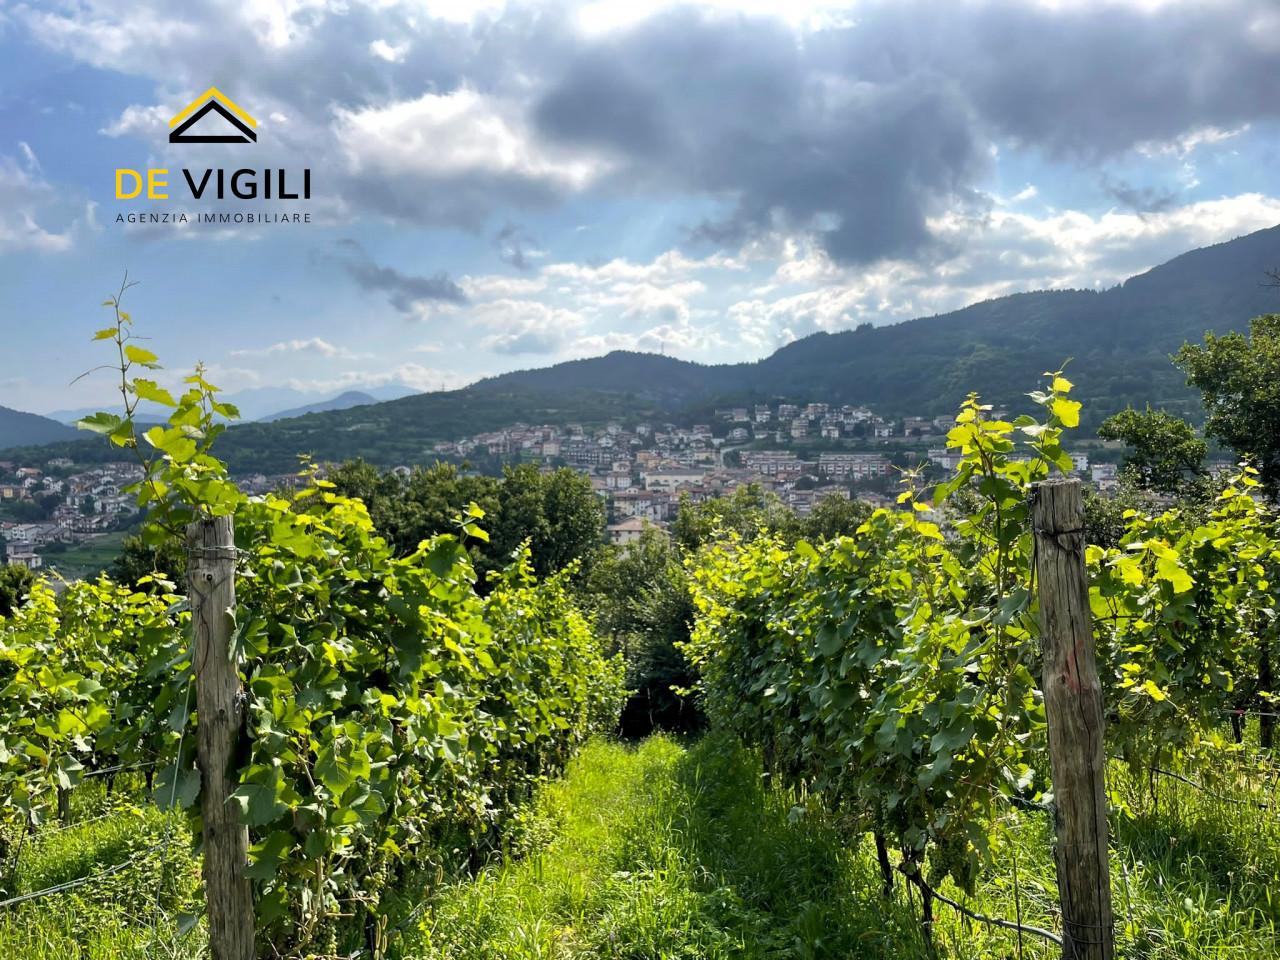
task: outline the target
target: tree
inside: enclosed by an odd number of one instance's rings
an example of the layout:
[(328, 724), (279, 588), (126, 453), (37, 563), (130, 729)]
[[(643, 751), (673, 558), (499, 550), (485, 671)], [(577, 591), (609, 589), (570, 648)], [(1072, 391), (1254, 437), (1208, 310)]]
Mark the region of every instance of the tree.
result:
[(141, 536), (131, 535), (123, 539), (120, 552), (107, 568), (107, 575), (118, 583), (129, 586), (136, 586), (140, 577), (158, 575), (175, 584), (184, 584), (186, 574), (186, 546), (175, 538), (168, 538), (157, 546), (148, 545)]
[(823, 498), (816, 503), (808, 516), (799, 521), (799, 535), (805, 539), (816, 542), (840, 536), (852, 536), (861, 524), (869, 518), (872, 512), (870, 505), (864, 502), (832, 494)]
[(603, 545), (605, 513), (601, 499), (595, 492), (588, 477), (565, 467), (544, 474), (532, 463), (506, 469), (498, 494), (497, 519), (489, 526), (490, 542), (488, 551), (491, 570), (504, 567), (524, 540), (530, 541), (534, 570), (538, 577), (546, 577), (579, 559), (588, 557)]
[(35, 580), (34, 574), (23, 565), (0, 566), (0, 617), (10, 617), (22, 604)]
[(358, 459), (334, 469), (329, 476), (339, 493), (363, 500), (377, 529), (401, 555), (413, 552), (421, 541), (436, 534), (457, 531), (457, 521), (470, 503), (477, 503), (487, 514), (480, 525), (490, 534), (488, 543), (475, 540), (468, 545), (480, 574), (505, 568), (522, 543), (530, 541), (534, 573), (543, 578), (596, 551), (603, 543), (604, 509), (588, 478), (568, 468), (543, 473), (531, 463), (507, 468), (502, 478), (463, 474), (456, 466), (444, 463), (414, 470), (407, 478), (382, 472)]
[(1106, 419), (1097, 430), (1100, 438), (1125, 442), (1131, 449), (1123, 467), (1133, 478), (1135, 484), (1142, 489), (1177, 494), (1189, 480), (1202, 475), (1207, 446), (1190, 424), (1176, 415), (1148, 408), (1143, 412), (1129, 408)]
[[(341, 495), (360, 499), (366, 506), (377, 530), (401, 556), (412, 553), (421, 541), (437, 534), (455, 531), (458, 518), (471, 502), (478, 503), (487, 515), (484, 525), (491, 530), (499, 510), (499, 481), (491, 477), (465, 475), (453, 464), (437, 463), (425, 468), (415, 468), (406, 479), (392, 473), (384, 473), (362, 460), (351, 460), (332, 470), (328, 477)], [(472, 553), (479, 560), (483, 545), (475, 544)]]
[(1252, 320), (1249, 336), (1236, 331), (1221, 337), (1206, 332), (1203, 345), (1184, 344), (1175, 359), (1178, 366), (1186, 373), (1188, 383), (1201, 391), (1207, 415), (1205, 432), (1235, 450), (1241, 457), (1254, 457), (1263, 482), (1273, 495), (1280, 489), (1280, 315), (1269, 314)]
[(748, 541), (766, 529), (780, 534), (789, 540), (794, 539), (798, 531), (796, 516), (778, 496), (754, 483), (738, 487), (730, 496), (695, 503), (686, 495), (681, 497), (677, 516), (672, 526), (672, 532), (681, 548), (690, 552), (713, 539), (717, 531), (735, 532)]
[(582, 601), (595, 615), (597, 630), (612, 641), (614, 649), (623, 653), (630, 696), (622, 713), (621, 730), (627, 736), (643, 736), (657, 728), (687, 732), (701, 726), (703, 719), (692, 699), (673, 690), (693, 688), (697, 677), (678, 645), (686, 643), (695, 613), (688, 578), (678, 548), (664, 532), (648, 527), (637, 541), (624, 547), (605, 547), (598, 553), (582, 585)]

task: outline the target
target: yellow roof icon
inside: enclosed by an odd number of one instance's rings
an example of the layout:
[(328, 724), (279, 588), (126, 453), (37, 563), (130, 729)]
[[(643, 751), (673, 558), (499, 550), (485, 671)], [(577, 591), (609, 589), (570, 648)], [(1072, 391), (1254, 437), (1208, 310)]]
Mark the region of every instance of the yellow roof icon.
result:
[[(170, 121), (170, 142), (230, 143), (256, 141), (257, 121), (233, 101), (215, 87), (211, 86), (175, 115)], [(192, 134), (186, 132), (210, 112), (217, 112), (239, 132), (225, 135)]]

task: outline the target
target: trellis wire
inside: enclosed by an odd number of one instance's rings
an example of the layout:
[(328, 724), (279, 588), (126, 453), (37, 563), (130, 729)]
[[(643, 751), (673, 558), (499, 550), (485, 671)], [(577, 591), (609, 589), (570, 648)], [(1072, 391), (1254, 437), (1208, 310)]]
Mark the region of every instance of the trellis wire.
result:
[(121, 862), (94, 874), (0, 901), (0, 909), (12, 907), (27, 902), (67, 891), (93, 882), (121, 871), (160, 849), (160, 843), (138, 852)]

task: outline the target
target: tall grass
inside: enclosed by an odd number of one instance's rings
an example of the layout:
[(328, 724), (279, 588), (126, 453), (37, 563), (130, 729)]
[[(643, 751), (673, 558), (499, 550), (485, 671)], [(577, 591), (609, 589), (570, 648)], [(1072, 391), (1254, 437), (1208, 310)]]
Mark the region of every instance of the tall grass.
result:
[[(635, 748), (597, 742), (571, 766), (566, 779), (543, 790), (531, 815), (532, 850), (437, 893), (419, 929), (396, 946), (399, 957), (438, 960), (605, 958), (612, 960), (838, 958), (959, 958), (1049, 958), (1060, 952), (1046, 941), (970, 921), (940, 904), (930, 946), (921, 931), (918, 902), (900, 881), (891, 899), (883, 899), (872, 843), (811, 801), (766, 785), (754, 756), (713, 736), (688, 748), (659, 736)], [(1178, 781), (1160, 782), (1155, 807), (1146, 788), (1117, 766), (1111, 773), (1119, 794), (1130, 795), (1129, 815), (1116, 817), (1113, 862), (1121, 956), (1132, 958), (1280, 958), (1276, 935), (1280, 842), (1276, 819), (1253, 804), (1217, 799)], [(1011, 809), (1001, 828), (1000, 871), (987, 879), (972, 899), (945, 890), (975, 912), (1054, 929), (1059, 927), (1048, 815), (1040, 811)]]
[(136, 805), (127, 798), (139, 795), (141, 784), (119, 783), (113, 797), (107, 795), (101, 780), (89, 780), (72, 795), (71, 825), (50, 824), (22, 842), (16, 872), (9, 876), (3, 898), (17, 897), (102, 873), (122, 863), (127, 867), (75, 888), (0, 910), (0, 957), (27, 960), (137, 960), (162, 957), (177, 960), (199, 957), (204, 951), (204, 935), (197, 926), (181, 937), (178, 931), (183, 914), (194, 911), (199, 870), (183, 816), (165, 814), (152, 805)]
[[(769, 786), (753, 753), (712, 735), (691, 745), (658, 736), (636, 746), (594, 742), (518, 818), (505, 856), (471, 876), (431, 867), (398, 892), (395, 917), (413, 917), (391, 940), (390, 957), (405, 960), (806, 960), (861, 958), (982, 960), (1056, 960), (1058, 949), (1045, 941), (972, 922), (939, 904), (930, 947), (921, 929), (919, 900), (899, 881), (891, 898), (882, 898), (873, 844), (851, 824), (829, 814), (813, 799)], [(1120, 957), (1135, 960), (1280, 960), (1280, 827), (1270, 781), (1218, 778), (1211, 793), (1165, 776), (1150, 782), (1114, 765), (1109, 772), (1117, 812), (1113, 817), (1112, 867)], [(206, 954), (201, 928), (179, 936), (179, 917), (194, 906), (198, 870), (182, 820), (120, 799), (140, 791), (118, 790), (114, 801), (92, 782), (74, 795), (72, 827), (50, 826), (24, 844), (19, 870), (7, 897), (96, 873), (172, 837), (166, 857), (153, 852), (101, 881), (0, 911), (0, 958), (20, 960), (195, 958)], [(971, 898), (943, 889), (977, 913), (1059, 929), (1049, 816), (1041, 810), (1010, 808), (1000, 827), (998, 869)]]

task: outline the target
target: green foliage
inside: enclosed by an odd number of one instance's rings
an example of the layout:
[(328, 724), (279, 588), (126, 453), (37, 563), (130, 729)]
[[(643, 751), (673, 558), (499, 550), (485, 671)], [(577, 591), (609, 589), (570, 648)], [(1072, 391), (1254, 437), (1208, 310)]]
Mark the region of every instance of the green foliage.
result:
[(186, 570), (185, 546), (175, 537), (168, 537), (155, 544), (149, 544), (140, 535), (130, 535), (123, 538), (120, 551), (106, 570), (110, 578), (118, 583), (133, 585), (150, 578), (156, 578), (174, 584), (185, 582)]
[(0, 566), (0, 618), (10, 617), (26, 598), (35, 579), (34, 574), (24, 566), (18, 565)]
[(671, 529), (672, 535), (684, 550), (693, 552), (719, 535), (734, 534), (743, 539), (751, 539), (767, 530), (781, 535), (794, 537), (797, 531), (796, 517), (777, 495), (753, 483), (740, 486), (729, 496), (694, 502), (686, 495), (682, 495), (678, 512)]
[(808, 516), (801, 518), (798, 523), (798, 536), (815, 543), (841, 536), (852, 536), (871, 514), (872, 508), (865, 502), (836, 495), (828, 495), (817, 502)]
[[(235, 409), (216, 400), (216, 388), (198, 370), (179, 398), (137, 373), (157, 369), (157, 358), (137, 344), (116, 296), (115, 323), (96, 336), (117, 348), (124, 415), (96, 414), (81, 423), (138, 456), (145, 475), (132, 491), (151, 517), (142, 541), (167, 549), (196, 518), (234, 514), (237, 552), (234, 654), (242, 664), (247, 719), (235, 762), (233, 797), (251, 836), (250, 867), (259, 926), (276, 954), (299, 956), (354, 941), (386, 923), (383, 895), (408, 872), (495, 844), (512, 805), (563, 764), (592, 731), (614, 728), (624, 691), (621, 661), (607, 658), (565, 585), (573, 569), (538, 581), (534, 557), (507, 529), (509, 561), (495, 570), (484, 597), (466, 543), (486, 543), (484, 508), (473, 502), (456, 514), (449, 531), (427, 537), (402, 557), (375, 530), (367, 509), (309, 471), (295, 495), (248, 497), (236, 488), (210, 447)], [(185, 602), (168, 592), (172, 585), (143, 574), (132, 588), (101, 581), (74, 585), (59, 599), (41, 583), (14, 617), (0, 622), (0, 807), (9, 818), (35, 824), (49, 815), (54, 789), (72, 789), (90, 766), (145, 761), (159, 766), (156, 800), (188, 809), (198, 837), (201, 775), (196, 767)], [(542, 546), (558, 550), (544, 568), (563, 569), (594, 533), (599, 511), (569, 509), (582, 491), (563, 477), (519, 474), (508, 479), (531, 509), (564, 511), (567, 526), (543, 531)], [(171, 407), (169, 421), (137, 435), (133, 412), (141, 399)], [(528, 516), (512, 509), (511, 524)]]
[(0, 621), (0, 773), (0, 816), (12, 824), (37, 824), (49, 816), (55, 790), (75, 787), (90, 768), (151, 761), (171, 746), (187, 723), (184, 692), (189, 670), (181, 637), (187, 618), (173, 595), (144, 593), (104, 581), (72, 583), (59, 597), (41, 580), (33, 586), (27, 602), (8, 619)]
[[(763, 749), (768, 766), (786, 782), (815, 792), (897, 846), (909, 873), (935, 885), (947, 876), (968, 891), (996, 852), (998, 801), (1035, 802), (1049, 791), (1036, 619), (1033, 615), (1033, 542), (1028, 510), (1033, 484), (1071, 463), (1061, 444), (1062, 432), (1080, 422), (1080, 405), (1068, 397), (1073, 385), (1060, 374), (1051, 374), (1048, 389), (1029, 395), (1044, 417), (995, 420), (975, 396), (965, 402), (947, 441), (963, 458), (955, 476), (936, 487), (931, 505), (909, 487), (899, 498), (903, 511), (878, 510), (850, 537), (790, 546), (777, 534), (723, 540), (704, 550), (694, 563), (697, 618), (687, 650), (700, 675), (699, 688), (712, 723)], [(1111, 747), (1135, 764), (1179, 763), (1198, 770), (1228, 746), (1218, 731), (1238, 678), (1271, 642), (1276, 555), (1274, 521), (1256, 494), (1257, 480), (1247, 471), (1222, 494), (1213, 512), (1173, 511), (1153, 520), (1128, 512), (1115, 547), (1089, 548)], [(946, 531), (924, 517), (953, 500)]]
[(1223, 752), (1232, 748), (1222, 739), (1222, 718), (1236, 700), (1236, 681), (1248, 677), (1261, 654), (1275, 643), (1274, 584), (1280, 572), (1280, 556), (1275, 519), (1262, 503), (1256, 471), (1247, 468), (1223, 490), (1214, 509), (1202, 519), (1193, 511), (1175, 509), (1153, 517), (1132, 512), (1125, 532), (1116, 547), (1090, 546), (1087, 556), (1093, 581), (1090, 593), (1110, 716), (1108, 735), (1115, 750), (1136, 765), (1161, 765), (1176, 757), (1211, 774)]
[(482, 599), (474, 591), (475, 573), (461, 538), (481, 535), (482, 510), (475, 506), (456, 531), (426, 540), (408, 557), (398, 558), (374, 530), (362, 503), (335, 495), (322, 480), (289, 501), (271, 496), (245, 503), (237, 513), (237, 544), (242, 554), (239, 639), (248, 660), (249, 744), (236, 795), (254, 838), (252, 877), (260, 883), (259, 915), (276, 943), (301, 951), (358, 895), (374, 920), (381, 894), (404, 864), (429, 862), (449, 836), (480, 841), (498, 826), (509, 802), (523, 797), (532, 783), (556, 770), (588, 732), (614, 724), (623, 690), (619, 663), (606, 661), (559, 578), (535, 583), (526, 551)]
[(635, 542), (624, 547), (606, 547), (596, 556), (580, 588), (585, 602), (594, 613), (597, 629), (623, 654), (630, 697), (622, 715), (621, 730), (631, 737), (658, 729), (688, 731), (701, 725), (701, 717), (687, 692), (696, 680), (680, 648), (687, 641), (694, 612), (688, 576), (678, 548), (665, 533), (649, 527)]
[(522, 543), (529, 541), (536, 576), (546, 577), (591, 554), (604, 540), (604, 506), (585, 475), (565, 467), (545, 474), (531, 463), (505, 470), (499, 497), (499, 513), (491, 527), (490, 563), (504, 567)]
[(567, 468), (544, 473), (531, 463), (506, 469), (502, 478), (463, 474), (452, 464), (437, 463), (428, 468), (416, 468), (405, 479), (394, 473), (384, 473), (362, 461), (350, 461), (335, 469), (329, 478), (338, 491), (366, 502), (377, 531), (388, 539), (399, 553), (410, 553), (423, 539), (453, 530), (457, 515), (473, 503), (485, 510), (489, 539), (468, 545), (481, 577), (508, 566), (524, 542), (530, 544), (536, 576), (547, 577), (591, 555), (602, 544), (604, 525), (604, 508), (585, 476)]
[(1203, 345), (1184, 344), (1175, 360), (1186, 373), (1189, 383), (1201, 391), (1207, 414), (1205, 432), (1232, 448), (1241, 456), (1255, 458), (1263, 482), (1274, 492), (1280, 488), (1280, 314), (1268, 314), (1252, 320), (1249, 336), (1236, 331), (1222, 336), (1205, 333)]
[[(464, 474), (453, 464), (437, 463), (427, 468), (417, 467), (406, 479), (395, 473), (385, 472), (362, 460), (351, 460), (333, 469), (328, 477), (336, 492), (363, 501), (378, 533), (387, 539), (400, 554), (410, 553), (424, 540), (432, 536), (453, 531), (456, 519), (469, 503), (477, 503), (491, 520), (499, 513), (499, 482), (491, 477)], [(471, 546), (475, 560), (486, 545), (478, 541)]]
[[(1044, 724), (1034, 670), (1035, 632), (1027, 580), (1033, 543), (1027, 522), (1029, 485), (1070, 463), (1059, 442), (1063, 428), (1078, 424), (1079, 404), (1069, 399), (1070, 382), (1055, 373), (1047, 390), (1032, 394), (1045, 419), (992, 420), (974, 395), (965, 402), (947, 442), (963, 456), (955, 477), (936, 488), (934, 502), (940, 505), (961, 489), (976, 492), (975, 508), (956, 523), (953, 543), (924, 514), (931, 510), (910, 487), (900, 498), (906, 511), (876, 510), (854, 536), (788, 548), (778, 536), (722, 542), (704, 553), (695, 571), (698, 618), (688, 648), (712, 722), (764, 748), (770, 766), (786, 779), (822, 792), (897, 844), (907, 863), (921, 864), (930, 843), (949, 851), (933, 868), (969, 889), (989, 855), (996, 794), (1019, 795), (1043, 780), (1032, 753), (1032, 738)], [(1017, 460), (1015, 435), (1023, 438), (1031, 458)]]
[(1103, 439), (1123, 441), (1132, 448), (1124, 466), (1139, 488), (1173, 494), (1183, 489), (1189, 479), (1202, 474), (1207, 445), (1191, 425), (1181, 418), (1163, 411), (1148, 409), (1141, 413), (1131, 408), (1114, 415), (1101, 424), (1097, 434)]

